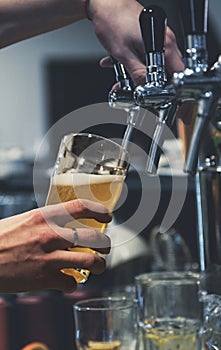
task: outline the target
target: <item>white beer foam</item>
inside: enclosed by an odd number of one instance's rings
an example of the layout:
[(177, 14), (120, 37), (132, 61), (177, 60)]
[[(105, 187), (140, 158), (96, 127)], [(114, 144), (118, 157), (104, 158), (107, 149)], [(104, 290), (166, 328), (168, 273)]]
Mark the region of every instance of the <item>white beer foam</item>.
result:
[(61, 185), (66, 186), (70, 185), (73, 186), (73, 183), (76, 186), (91, 184), (104, 183), (119, 181), (122, 182), (125, 176), (121, 175), (115, 175), (117, 174), (109, 175), (111, 174), (105, 175), (86, 174), (84, 173), (67, 173), (63, 174), (55, 175), (52, 179), (52, 183), (56, 185)]

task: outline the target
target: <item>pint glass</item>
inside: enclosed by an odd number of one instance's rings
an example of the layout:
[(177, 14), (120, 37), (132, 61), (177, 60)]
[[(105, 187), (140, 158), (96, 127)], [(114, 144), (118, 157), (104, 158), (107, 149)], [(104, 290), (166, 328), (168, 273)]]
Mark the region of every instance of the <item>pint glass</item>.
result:
[(76, 344), (78, 350), (137, 350), (137, 338), (136, 315), (136, 304), (133, 299), (122, 297), (104, 297), (102, 298), (98, 298), (82, 300), (73, 305), (75, 323), (76, 327), (75, 333)]
[[(75, 199), (86, 199), (102, 203), (111, 212), (112, 212), (120, 196), (122, 189), (124, 180), (129, 164), (129, 155), (121, 146), (113, 141), (97, 135), (83, 133), (81, 134), (70, 134), (63, 137), (51, 179), (49, 191), (46, 202), (46, 205), (69, 201)], [(104, 232), (106, 224), (98, 222), (94, 219), (80, 219), (69, 222), (66, 226), (72, 228), (87, 227), (91, 227)], [(74, 277), (78, 283), (82, 283), (86, 281), (90, 272), (83, 269), (74, 269), (66, 268), (61, 271)], [(77, 247), (70, 249), (74, 251), (92, 251), (88, 248)]]
[(202, 305), (199, 301), (198, 297), (199, 285), (199, 275), (191, 272), (175, 271), (169, 272), (155, 272), (143, 274), (135, 277), (136, 291), (138, 303), (138, 321), (142, 337), (144, 350), (202, 350), (201, 343), (200, 332), (202, 324)]

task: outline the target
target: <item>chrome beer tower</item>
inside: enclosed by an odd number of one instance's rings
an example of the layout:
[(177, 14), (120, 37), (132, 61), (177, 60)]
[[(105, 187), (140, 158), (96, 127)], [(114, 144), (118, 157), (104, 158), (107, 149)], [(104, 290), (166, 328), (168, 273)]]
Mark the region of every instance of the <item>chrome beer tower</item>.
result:
[(189, 100), (195, 102), (197, 109), (194, 126), (186, 159), (185, 171), (195, 176), (196, 188), (197, 215), (198, 225), (198, 236), (200, 267), (201, 271), (203, 271), (212, 264), (221, 264), (221, 193), (220, 189), (221, 185), (221, 118), (219, 101), (221, 97), (221, 55), (211, 69), (208, 69), (206, 40), (207, 28), (208, 6), (208, 0), (190, 0), (186, 1), (182, 0), (180, 4), (182, 8), (184, 29), (186, 38), (186, 50), (187, 66), (184, 72), (174, 74), (173, 79), (173, 83), (177, 98), (179, 102), (184, 103)]
[[(173, 125), (176, 112), (181, 104), (191, 101), (196, 105), (196, 115), (191, 139), (186, 158), (185, 171), (195, 177), (198, 230), (199, 260), (201, 272), (213, 264), (221, 265), (221, 55), (212, 68), (208, 69), (206, 40), (208, 8), (208, 0), (182, 0), (178, 2), (181, 6), (186, 43), (186, 66), (184, 71), (175, 73), (170, 83), (168, 83), (165, 71), (164, 54), (164, 47), (166, 20), (166, 16), (163, 10), (155, 5), (142, 10), (140, 17), (140, 23), (146, 57), (146, 85), (138, 86), (132, 91), (123, 66), (115, 61), (116, 78), (120, 79), (120, 89), (111, 91), (109, 95), (109, 103), (111, 107), (124, 109), (130, 111), (142, 107), (151, 111), (156, 115), (158, 120), (149, 151), (149, 156), (147, 164), (147, 172), (156, 173), (161, 152), (161, 148), (164, 141), (164, 129)], [(128, 124), (134, 125), (129, 118)]]

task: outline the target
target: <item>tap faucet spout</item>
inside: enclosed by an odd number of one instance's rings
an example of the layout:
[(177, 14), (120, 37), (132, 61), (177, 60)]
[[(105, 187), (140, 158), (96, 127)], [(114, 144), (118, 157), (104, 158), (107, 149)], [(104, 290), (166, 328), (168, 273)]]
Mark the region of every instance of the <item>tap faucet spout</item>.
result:
[(113, 89), (109, 92), (108, 99), (109, 105), (111, 108), (123, 110), (127, 113), (127, 118), (126, 122), (127, 126), (123, 137), (122, 144), (123, 148), (127, 149), (135, 126), (139, 118), (140, 112), (140, 107), (136, 105), (133, 96), (133, 90), (130, 84), (130, 80), (127, 75), (126, 71), (123, 65), (112, 57), (111, 57), (113, 62), (115, 74), (116, 82), (118, 83), (118, 87)]

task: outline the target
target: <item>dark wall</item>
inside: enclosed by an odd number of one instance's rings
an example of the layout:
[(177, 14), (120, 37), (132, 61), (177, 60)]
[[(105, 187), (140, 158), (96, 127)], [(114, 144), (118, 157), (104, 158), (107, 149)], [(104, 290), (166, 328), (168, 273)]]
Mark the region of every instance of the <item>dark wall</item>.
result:
[(102, 69), (99, 65), (99, 59), (87, 59), (78, 59), (52, 60), (47, 63), (45, 69), (46, 84), (48, 87), (48, 127), (51, 127), (57, 120), (76, 109), (92, 104), (103, 102), (107, 102), (109, 92), (112, 86), (115, 82), (115, 77), (112, 69)]

